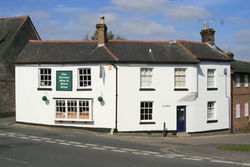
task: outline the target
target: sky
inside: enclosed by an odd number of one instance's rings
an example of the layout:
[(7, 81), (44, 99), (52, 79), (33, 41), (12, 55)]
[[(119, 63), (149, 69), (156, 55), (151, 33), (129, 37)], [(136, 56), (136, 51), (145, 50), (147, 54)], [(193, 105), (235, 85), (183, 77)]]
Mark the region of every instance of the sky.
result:
[(96, 29), (95, 25), (98, 23), (101, 16), (105, 16), (105, 22), (108, 26), (108, 30), (129, 40), (152, 40), (156, 41), (169, 40), (178, 40), (201, 41), (200, 31), (203, 29), (204, 20), (209, 20), (208, 26), (216, 31), (215, 36), (215, 41), (216, 45), (225, 51), (232, 51), (236, 59), (245, 60), (250, 60), (250, 0), (1, 0), (0, 11), (0, 18), (13, 17), (23, 15), (29, 15), (38, 32), (43, 40), (81, 40), (86, 39), (86, 35), (91, 36)]

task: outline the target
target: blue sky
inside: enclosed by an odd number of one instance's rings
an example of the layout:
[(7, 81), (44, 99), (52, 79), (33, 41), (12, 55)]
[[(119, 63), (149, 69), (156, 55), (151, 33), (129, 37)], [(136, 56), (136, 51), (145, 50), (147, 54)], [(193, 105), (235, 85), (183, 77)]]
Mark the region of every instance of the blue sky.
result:
[(208, 25), (216, 30), (215, 38), (216, 40), (216, 45), (226, 51), (233, 51), (236, 59), (250, 60), (250, 0), (159, 0), (1, 0), (0, 13), (0, 17), (11, 17), (21, 15), (30, 15), (33, 22), (42, 39), (45, 40), (82, 40), (88, 35), (92, 35), (95, 30), (95, 24), (98, 23), (101, 16), (105, 16), (107, 25), (109, 30), (130, 40), (179, 40), (201, 41), (200, 32), (204, 23), (197, 21), (200, 19), (212, 19), (215, 21)]

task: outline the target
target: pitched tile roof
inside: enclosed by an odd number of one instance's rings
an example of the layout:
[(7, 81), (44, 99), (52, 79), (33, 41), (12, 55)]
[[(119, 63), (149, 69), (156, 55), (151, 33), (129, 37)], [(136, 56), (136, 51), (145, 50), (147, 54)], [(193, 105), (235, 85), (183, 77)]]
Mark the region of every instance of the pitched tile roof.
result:
[(199, 42), (183, 41), (145, 41), (115, 40), (111, 40), (103, 47), (98, 47), (98, 41), (30, 41), (23, 50), (20, 54), (16, 60), (16, 63), (63, 63), (91, 63), (96, 62), (103, 63), (107, 62), (128, 63), (197, 63), (201, 60), (222, 61), (230, 61), (230, 59), (223, 53), (216, 49), (211, 48), (211, 47), (204, 43)]
[(21, 26), (26, 20), (29, 17), (27, 16), (17, 16), (19, 17), (5, 18), (0, 18), (0, 56), (2, 56), (5, 51), (10, 43), (11, 39), (13, 38), (15, 34)]
[(233, 72), (248, 73), (250, 73), (250, 63), (249, 61), (245, 61), (235, 60), (236, 61), (232, 61), (231, 64), (231, 68)]

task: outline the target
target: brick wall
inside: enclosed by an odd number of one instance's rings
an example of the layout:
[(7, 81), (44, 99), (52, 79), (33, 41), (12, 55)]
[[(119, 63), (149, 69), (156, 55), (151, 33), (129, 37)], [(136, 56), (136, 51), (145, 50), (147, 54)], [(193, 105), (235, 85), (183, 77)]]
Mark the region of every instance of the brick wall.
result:
[[(233, 127), (233, 131), (238, 131), (246, 129), (250, 129), (250, 125), (249, 116), (247, 117), (244, 116), (245, 107), (245, 103), (248, 103), (248, 112), (250, 112), (250, 108), (249, 110), (250, 104), (250, 82), (248, 86), (249, 87), (244, 87), (244, 73), (235, 73), (232, 77), (232, 103), (233, 121), (232, 119)], [(240, 118), (236, 118), (236, 104), (240, 104)], [(236, 75), (239, 75), (240, 77), (240, 87), (236, 87)], [(250, 75), (249, 73), (248, 75), (248, 81), (250, 81), (249, 79)], [(250, 113), (249, 114), (250, 116)]]

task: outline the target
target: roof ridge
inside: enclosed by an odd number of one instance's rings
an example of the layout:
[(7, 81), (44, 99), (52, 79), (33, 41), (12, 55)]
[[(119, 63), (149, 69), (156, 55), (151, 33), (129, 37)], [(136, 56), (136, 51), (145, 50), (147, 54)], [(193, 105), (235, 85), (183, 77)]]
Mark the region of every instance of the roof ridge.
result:
[(176, 43), (185, 51), (189, 54), (196, 60), (198, 59), (196, 55), (195, 55), (187, 48), (179, 42)]
[(116, 55), (113, 54), (109, 48), (107, 48), (104, 44), (104, 49), (108, 52), (111, 57), (117, 61), (119, 60)]
[(28, 15), (20, 15), (22, 16), (17, 16), (5, 18), (0, 18), (0, 20), (6, 20), (4, 21), (8, 20), (11, 20), (19, 18), (28, 18), (30, 16)]
[(138, 42), (151, 43), (167, 43), (172, 41), (173, 40), (165, 41), (157, 41), (143, 40), (110, 40), (107, 42)]
[(39, 43), (46, 42), (67, 42), (71, 43), (78, 42), (99, 42), (96, 40), (29, 40), (29, 42), (36, 43), (36, 42), (38, 43), (41, 42)]
[(207, 43), (202, 42), (192, 41), (180, 40), (176, 40), (177, 42), (186, 43), (191, 43), (198, 44), (202, 44), (206, 45)]

